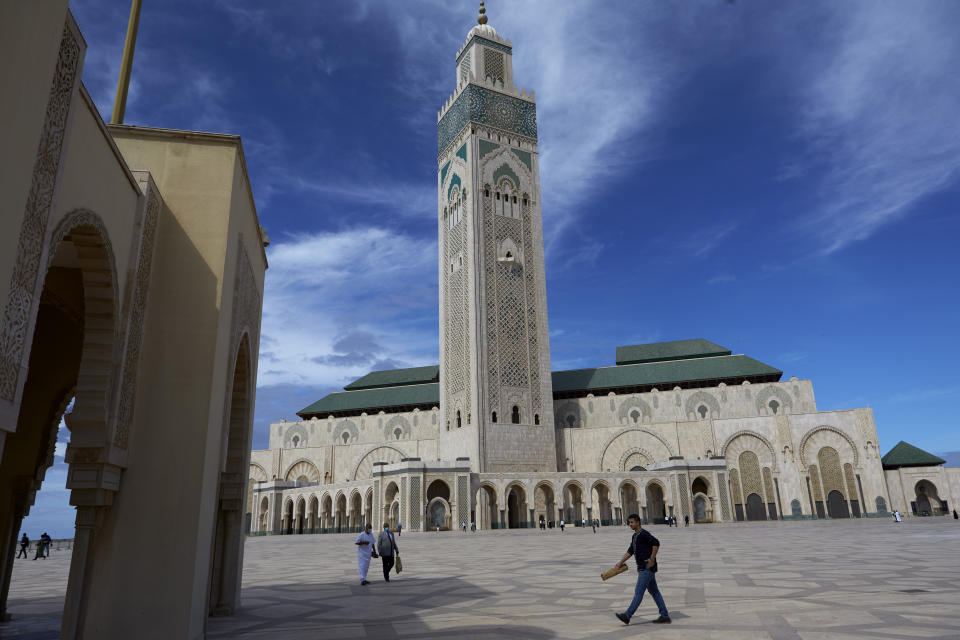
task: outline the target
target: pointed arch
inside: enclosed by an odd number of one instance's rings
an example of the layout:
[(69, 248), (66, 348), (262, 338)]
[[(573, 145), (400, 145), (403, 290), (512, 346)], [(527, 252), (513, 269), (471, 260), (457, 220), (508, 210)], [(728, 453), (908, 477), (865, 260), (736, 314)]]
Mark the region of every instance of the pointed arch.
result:
[(363, 480), (371, 477), (373, 462), (379, 462), (393, 463), (399, 462), (402, 458), (408, 456), (402, 450), (388, 445), (379, 445), (372, 448), (360, 458), (354, 468), (351, 479), (356, 480)]

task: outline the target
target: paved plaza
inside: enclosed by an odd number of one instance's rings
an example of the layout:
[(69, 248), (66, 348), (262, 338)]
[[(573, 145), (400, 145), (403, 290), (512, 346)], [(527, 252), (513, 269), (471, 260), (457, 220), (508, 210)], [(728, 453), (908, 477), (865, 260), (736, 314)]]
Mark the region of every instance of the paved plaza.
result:
[[(370, 586), (359, 586), (353, 535), (314, 535), (249, 538), (246, 545), (242, 610), (234, 617), (209, 619), (207, 638), (412, 638), (482, 638), (486, 639), (623, 638), (640, 635), (667, 638), (793, 639), (894, 638), (960, 638), (960, 569), (960, 523), (948, 518), (910, 520), (898, 525), (886, 520), (756, 523), (651, 529), (661, 541), (659, 583), (674, 621), (672, 626), (649, 625), (657, 611), (648, 595), (630, 626), (625, 628), (612, 614), (625, 608), (632, 595), (634, 573), (623, 574), (603, 583), (598, 574), (620, 558), (630, 539), (626, 527), (541, 532), (528, 530), (470, 533), (405, 533), (399, 540), (405, 571), (384, 584), (378, 559), (371, 564)], [(10, 597), (11, 622), (0, 628), (2, 638), (55, 638), (70, 558), (65, 550), (46, 560), (17, 560)]]

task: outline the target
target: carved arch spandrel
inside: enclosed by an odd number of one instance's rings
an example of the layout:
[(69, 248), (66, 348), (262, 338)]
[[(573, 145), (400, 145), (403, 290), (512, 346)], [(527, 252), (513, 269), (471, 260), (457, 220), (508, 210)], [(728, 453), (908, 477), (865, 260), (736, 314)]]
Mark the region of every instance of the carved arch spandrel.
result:
[[(807, 432), (801, 439), (799, 446), (799, 450), (801, 461), (805, 467), (815, 463), (816, 454), (822, 446), (830, 446), (838, 451), (841, 455), (841, 460), (847, 461), (852, 458), (855, 467), (859, 468), (859, 451), (852, 438), (840, 429), (829, 425), (820, 425)], [(849, 458), (842, 454), (847, 453)], [(810, 444), (815, 445), (811, 449)]]
[(622, 454), (629, 449), (634, 448), (655, 460), (666, 460), (675, 455), (673, 447), (663, 438), (649, 429), (632, 428), (620, 431), (608, 440), (597, 460), (599, 470), (604, 471), (608, 468), (613, 469), (615, 459), (618, 467)]

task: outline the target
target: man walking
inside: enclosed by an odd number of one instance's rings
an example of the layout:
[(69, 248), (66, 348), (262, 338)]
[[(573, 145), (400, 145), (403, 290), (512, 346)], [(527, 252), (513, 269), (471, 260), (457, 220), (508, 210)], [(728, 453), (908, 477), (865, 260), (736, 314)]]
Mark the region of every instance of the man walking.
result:
[(25, 560), (28, 556), (28, 553), (27, 553), (30, 541), (26, 533), (24, 532), (20, 541), (20, 550), (16, 558), (21, 558), (21, 554)]
[(370, 582), (366, 579), (371, 559), (375, 552), (374, 547), (375, 539), (372, 533), (372, 525), (367, 523), (364, 531), (359, 534), (355, 542), (358, 547), (358, 568), (361, 579), (361, 585), (366, 585)]
[(44, 557), (48, 557), (49, 555), (50, 546), (52, 539), (45, 531), (41, 537), (43, 548), (43, 553)]
[(592, 518), (591, 523), (593, 533), (596, 533), (596, 520)]
[(628, 518), (627, 524), (633, 531), (632, 541), (627, 551), (614, 568), (619, 568), (633, 555), (637, 561), (638, 575), (634, 597), (626, 612), (622, 613), (615, 613), (616, 617), (627, 625), (641, 603), (645, 591), (649, 591), (658, 607), (659, 617), (652, 622), (662, 624), (670, 624), (671, 620), (665, 604), (656, 582), (655, 575), (657, 568), (656, 558), (660, 544), (656, 538), (641, 527), (639, 515), (631, 514)]
[(377, 542), (377, 550), (382, 560), (384, 577), (385, 581), (390, 582), (389, 574), (395, 562), (394, 556), (398, 549), (396, 542), (389, 528), (389, 524), (385, 524), (383, 531), (379, 534)]
[(561, 531), (562, 534), (564, 530), (565, 523), (563, 519), (561, 519), (559, 523), (559, 527)]

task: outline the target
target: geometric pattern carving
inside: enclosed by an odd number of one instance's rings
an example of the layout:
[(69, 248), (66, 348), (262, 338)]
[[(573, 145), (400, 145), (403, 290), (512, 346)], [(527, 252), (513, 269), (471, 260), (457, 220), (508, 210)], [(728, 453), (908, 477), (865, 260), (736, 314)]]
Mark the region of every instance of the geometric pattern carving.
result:
[(471, 53), (468, 51), (460, 63), (460, 73), (459, 82), (463, 83), (467, 81), (469, 77), (471, 61)]
[(613, 436), (604, 447), (598, 458), (598, 465), (600, 470), (627, 470), (622, 467), (629, 455), (635, 452), (639, 453), (650, 462), (645, 466), (649, 469), (653, 462), (669, 459), (672, 454), (671, 447), (661, 438), (652, 432), (641, 429), (627, 429)]
[(761, 497), (765, 494), (762, 483), (761, 472), (758, 459), (756, 455), (753, 451), (744, 451), (739, 458), (739, 469), (741, 476), (741, 481), (744, 493), (748, 496), (754, 492)]
[(778, 404), (775, 414), (791, 413), (792, 409), (792, 398), (778, 386), (771, 385), (757, 393), (756, 400), (757, 415), (773, 415), (774, 411), (770, 405), (771, 400), (776, 400)]
[(730, 520), (730, 511), (726, 477), (724, 473), (720, 472), (718, 475), (718, 493), (719, 493), (722, 518), (725, 522)]
[(536, 104), (475, 85), (468, 84), (438, 123), (438, 155), (442, 155), (445, 149), (471, 121), (531, 139), (535, 141), (537, 137), (536, 112)]
[(687, 475), (682, 473), (677, 475), (677, 484), (679, 488), (681, 512), (684, 516), (690, 515), (689, 506), (689, 497), (688, 499), (689, 488), (687, 482)]
[[(705, 419), (709, 418), (716, 419), (720, 417), (720, 406), (715, 397), (708, 393), (703, 391), (697, 391), (687, 398), (685, 405), (685, 414), (688, 419), (695, 420)], [(709, 410), (706, 412), (700, 412), (698, 408), (702, 405)]]
[(503, 81), (504, 71), (504, 53), (487, 48), (484, 49), (484, 77)]
[(152, 268), (153, 254), (161, 204), (160, 194), (151, 180), (146, 191), (147, 204), (142, 227), (139, 253), (130, 304), (128, 328), (120, 390), (120, 395), (114, 444), (123, 449), (127, 448), (130, 425), (133, 417), (136, 392), (136, 385), (146, 311), (146, 304)]
[(469, 522), (469, 508), (468, 483), (468, 477), (461, 475), (457, 479), (458, 522), (463, 523)]
[(831, 447), (822, 447), (818, 453), (817, 457), (820, 469), (824, 494), (826, 495), (835, 490), (840, 491), (849, 500), (849, 496), (844, 488), (842, 472), (839, 455), (836, 450)]
[(859, 454), (857, 448), (849, 436), (835, 427), (823, 425), (810, 430), (801, 440), (799, 448), (801, 460), (805, 465), (813, 461), (809, 452), (819, 451), (824, 446), (830, 446), (840, 453), (842, 458), (848, 460), (852, 458), (855, 467), (859, 467)]
[(375, 462), (385, 462), (389, 464), (398, 462), (407, 455), (400, 450), (390, 446), (385, 446), (381, 445), (375, 447), (361, 458), (358, 462), (351, 477), (352, 480), (365, 480), (371, 477), (373, 464)]
[(0, 398), (13, 402), (17, 388), (35, 296), (41, 266), (40, 262), (61, 159), (65, 130), (80, 61), (81, 48), (69, 18), (64, 28), (35, 160), (32, 177), (21, 225), (2, 326), (0, 330)]
[(421, 499), (420, 492), (420, 478), (415, 476), (410, 478), (410, 500), (412, 507), (410, 511), (410, 530), (414, 531), (418, 530), (421, 525), (420, 506)]
[[(641, 399), (633, 397), (627, 399), (622, 402), (618, 410), (618, 419), (621, 424), (649, 422), (651, 420), (652, 410), (648, 403)], [(634, 408), (636, 411), (637, 416), (634, 416)]]
[(776, 468), (776, 456), (773, 447), (766, 438), (755, 432), (745, 430), (736, 432), (729, 437), (721, 450), (720, 455), (735, 460), (741, 452), (749, 450), (755, 453), (765, 466)]
[[(445, 318), (444, 373), (447, 402), (445, 408), (447, 414), (445, 418), (449, 424), (453, 424), (455, 411), (462, 408), (462, 419), (465, 423), (466, 414), (471, 412), (470, 371), (468, 338), (469, 322), (469, 306), (468, 294), (469, 260), (465, 260), (463, 265), (451, 273), (444, 267), (445, 297)], [(460, 256), (466, 256), (466, 233), (467, 223), (457, 225), (443, 234), (446, 258), (444, 265), (450, 264)], [(459, 408), (454, 400), (460, 395), (465, 396)]]
[(730, 469), (730, 480), (733, 496), (732, 496), (734, 504), (743, 504), (740, 483), (740, 477), (737, 469)]
[(821, 488), (818, 470), (816, 465), (809, 465), (809, 475), (815, 501), (822, 502), (823, 500), (823, 493)]
[(296, 481), (301, 477), (306, 477), (308, 482), (319, 482), (319, 471), (316, 466), (307, 460), (300, 460), (293, 464), (287, 471), (284, 477), (286, 481)]

